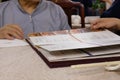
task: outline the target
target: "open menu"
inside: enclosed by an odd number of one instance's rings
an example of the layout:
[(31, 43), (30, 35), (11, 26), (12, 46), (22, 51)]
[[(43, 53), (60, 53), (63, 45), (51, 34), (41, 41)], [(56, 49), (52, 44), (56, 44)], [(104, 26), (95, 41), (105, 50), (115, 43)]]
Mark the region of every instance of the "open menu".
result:
[(75, 64), (81, 64), (95, 62), (107, 61), (120, 60), (120, 36), (119, 36), (108, 30), (98, 31), (92, 31), (88, 28), (85, 28), (81, 29), (77, 29), (67, 30), (59, 31), (49, 32), (33, 33), (29, 35), (29, 40), (27, 40), (35, 51), (39, 54), (48, 65), (50, 67), (60, 67), (69, 66)]
[(46, 50), (51, 51), (69, 50), (72, 49), (79, 49), (90, 48), (97, 47), (106, 46), (120, 44), (120, 36), (117, 35), (108, 30), (101, 31), (91, 32), (90, 30), (84, 29), (76, 29), (72, 30), (68, 30), (60, 31), (50, 32), (38, 33), (40, 34), (39, 36), (35, 36), (29, 37), (31, 41), (33, 44), (38, 46)]

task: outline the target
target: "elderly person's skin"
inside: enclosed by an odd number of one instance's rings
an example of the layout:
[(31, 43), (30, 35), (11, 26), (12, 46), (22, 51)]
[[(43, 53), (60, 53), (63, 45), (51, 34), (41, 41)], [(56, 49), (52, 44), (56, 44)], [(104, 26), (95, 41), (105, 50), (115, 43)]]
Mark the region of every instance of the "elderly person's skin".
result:
[(95, 30), (102, 29), (107, 29), (116, 30), (120, 30), (120, 19), (114, 18), (101, 18), (96, 20), (92, 22), (91, 23), (91, 29)]
[[(4, 27), (0, 28), (0, 38), (3, 39), (10, 39), (10, 40), (15, 38), (18, 39), (23, 39), (24, 37), (23, 38), (24, 35), (22, 30), (19, 26), (14, 24), (9, 24), (11, 25), (5, 25)], [(40, 0), (19, 0), (20, 4), (25, 11), (30, 14), (34, 11), (38, 4), (39, 4)]]

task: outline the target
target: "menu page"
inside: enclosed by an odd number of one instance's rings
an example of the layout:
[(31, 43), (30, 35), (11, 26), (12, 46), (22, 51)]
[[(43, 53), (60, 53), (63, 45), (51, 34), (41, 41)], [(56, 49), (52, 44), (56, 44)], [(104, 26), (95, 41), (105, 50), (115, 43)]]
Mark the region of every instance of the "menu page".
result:
[[(105, 46), (120, 44), (120, 36), (117, 35), (108, 30), (101, 31), (91, 32), (87, 31), (89, 32), (85, 32), (84, 30), (75, 29), (77, 30), (73, 30), (67, 31), (67, 29), (64, 33), (64, 31), (60, 32), (60, 30), (57, 34), (57, 32), (51, 35), (51, 33), (47, 34), (47, 35), (45, 34), (41, 36), (30, 37), (30, 39), (34, 45), (36, 45), (40, 47), (49, 51), (58, 51), (63, 50), (78, 49), (91, 48)], [(64, 34), (61, 34), (62, 33)]]
[(0, 47), (11, 47), (24, 46), (28, 45), (28, 43), (26, 41), (17, 39), (11, 40), (4, 39), (0, 39)]

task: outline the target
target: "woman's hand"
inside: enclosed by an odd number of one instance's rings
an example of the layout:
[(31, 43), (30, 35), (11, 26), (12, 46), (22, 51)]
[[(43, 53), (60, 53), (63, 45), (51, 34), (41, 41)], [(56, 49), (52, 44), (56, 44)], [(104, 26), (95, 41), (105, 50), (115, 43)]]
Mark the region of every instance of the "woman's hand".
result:
[(100, 29), (107, 29), (120, 30), (120, 19), (114, 18), (101, 18), (96, 20), (95, 19), (92, 23), (91, 21), (91, 29), (95, 30)]

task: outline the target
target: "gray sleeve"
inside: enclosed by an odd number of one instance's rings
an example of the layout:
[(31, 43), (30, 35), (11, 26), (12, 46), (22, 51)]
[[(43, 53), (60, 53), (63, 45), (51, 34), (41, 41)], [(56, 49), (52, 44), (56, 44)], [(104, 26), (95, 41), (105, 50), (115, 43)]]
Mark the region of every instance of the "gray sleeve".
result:
[(3, 19), (4, 15), (3, 17), (4, 11), (5, 10), (7, 5), (8, 5), (8, 1), (6, 2), (4, 2), (0, 3), (0, 29), (3, 25)]
[(68, 19), (67, 16), (61, 7), (59, 7), (58, 11), (59, 9), (59, 15), (61, 23), (62, 29), (70, 29), (70, 27), (68, 23)]

